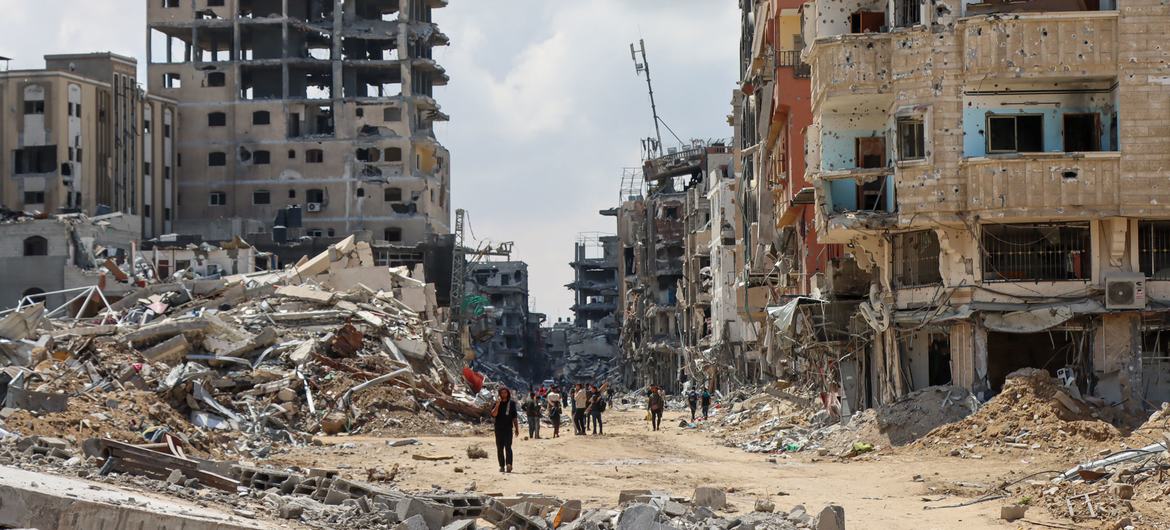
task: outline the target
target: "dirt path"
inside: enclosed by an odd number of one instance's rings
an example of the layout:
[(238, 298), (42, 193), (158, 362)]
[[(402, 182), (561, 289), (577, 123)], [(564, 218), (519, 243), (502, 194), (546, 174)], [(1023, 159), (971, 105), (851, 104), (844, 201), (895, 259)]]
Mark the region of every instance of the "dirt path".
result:
[[(956, 490), (954, 483), (994, 484), (1010, 471), (1036, 465), (1003, 454), (976, 461), (948, 457), (896, 455), (846, 463), (818, 461), (812, 455), (789, 458), (743, 452), (722, 446), (703, 433), (678, 427), (679, 414), (667, 414), (662, 431), (650, 432), (641, 411), (609, 411), (605, 436), (573, 436), (571, 424), (559, 439), (517, 440), (515, 473), (500, 474), (496, 465), (494, 444), (490, 436), (452, 437), (420, 437), (421, 445), (390, 447), (385, 439), (346, 437), (326, 438), (324, 447), (310, 447), (273, 457), (274, 464), (340, 468), (343, 475), (364, 479), (368, 468), (389, 469), (399, 465), (398, 486), (412, 490), (429, 490), (434, 486), (461, 491), (474, 481), (479, 492), (511, 495), (526, 491), (582, 500), (589, 506), (615, 506), (620, 489), (654, 489), (688, 497), (696, 485), (716, 485), (734, 489), (728, 499), (742, 511), (751, 510), (756, 497), (770, 497), (781, 511), (802, 503), (813, 513), (830, 502), (845, 506), (848, 522), (864, 524), (858, 528), (910, 529), (991, 528), (1019, 528), (998, 520), (1000, 504), (994, 501), (963, 508), (924, 510), (924, 506), (956, 504), (971, 499), (942, 493)], [(478, 443), (491, 454), (487, 460), (470, 460), (464, 448), (473, 443)], [(454, 456), (452, 460), (433, 462), (412, 460), (413, 454)], [(541, 433), (550, 436), (547, 426)]]

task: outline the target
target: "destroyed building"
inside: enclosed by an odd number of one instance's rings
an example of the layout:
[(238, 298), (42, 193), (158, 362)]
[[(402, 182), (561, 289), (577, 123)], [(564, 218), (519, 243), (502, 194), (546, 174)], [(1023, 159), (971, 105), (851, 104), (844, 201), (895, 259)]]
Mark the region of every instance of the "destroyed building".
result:
[(617, 319), (619, 278), (618, 274), (619, 240), (617, 236), (594, 233), (578, 234), (574, 249), (574, 259), (569, 263), (574, 272), (574, 281), (565, 286), (574, 292), (573, 318), (570, 323), (558, 323), (544, 331), (555, 336), (555, 348), (549, 350), (549, 358), (561, 376), (571, 381), (605, 381), (616, 369), (616, 360), (619, 343), (620, 327)]
[(527, 381), (536, 381), (542, 378), (548, 369), (544, 354), (544, 342), (540, 334), (545, 315), (529, 311), (528, 265), (521, 261), (480, 261), (469, 264), (465, 292), (464, 311), (470, 311), (469, 329), (478, 362), (498, 367), (510, 367)]
[(53, 214), (81, 212), (93, 216), (116, 212), (137, 217), (138, 231), (148, 237), (170, 231), (175, 213), (177, 156), (173, 136), (178, 119), (175, 100), (142, 90), (137, 78), (137, 62), (132, 58), (110, 53), (45, 55), (45, 69), (0, 71), (0, 176), (0, 205), (11, 210)]
[[(370, 231), (376, 241), (409, 246), (430, 241), (430, 235), (450, 232), (450, 155), (434, 136), (434, 123), (447, 120), (433, 97), (433, 87), (447, 84), (447, 75), (432, 57), (432, 47), (448, 45), (448, 39), (431, 20), (433, 9), (446, 6), (446, 0), (345, 0), (292, 0), (285, 2), (254, 0), (192, 1), (148, 1), (148, 69), (151, 88), (179, 102), (178, 150), (183, 194), (175, 232), (201, 234), (216, 241), (271, 233), (278, 242), (303, 237), (343, 237), (359, 231)], [(297, 224), (280, 216), (290, 208), (300, 210)]]
[(1163, 182), (1169, 154), (1161, 148), (1169, 133), (1162, 127), (1170, 108), (1152, 94), (1165, 92), (1165, 32), (1147, 31), (1167, 24), (1165, 11), (1152, 1), (967, 3), (950, 1), (877, 3), (851, 0), (816, 0), (802, 5), (802, 57), (811, 67), (812, 123), (806, 134), (808, 180), (815, 189), (816, 229), (820, 243), (840, 244), (869, 278), (857, 310), (865, 339), (851, 341), (819, 365), (839, 370), (840, 400), (855, 409), (887, 402), (916, 389), (951, 381), (984, 397), (999, 391), (1007, 374), (1024, 367), (1044, 368), (1085, 393), (1134, 408), (1170, 397), (1170, 369), (1165, 360), (1166, 243), (1170, 236)]
[[(681, 375), (695, 370), (685, 340), (687, 306), (680, 303), (680, 284), (685, 287), (691, 280), (685, 274), (688, 236), (687, 223), (689, 190), (715, 186), (726, 177), (732, 149), (721, 143), (696, 141), (682, 151), (671, 147), (667, 154), (647, 159), (642, 167), (627, 169), (620, 189), (621, 203), (618, 208), (602, 213), (616, 215), (622, 258), (619, 262), (621, 322), (622, 380), (628, 386), (637, 387), (649, 384), (659, 384), (671, 391), (679, 391)], [(734, 298), (724, 307), (734, 314)]]

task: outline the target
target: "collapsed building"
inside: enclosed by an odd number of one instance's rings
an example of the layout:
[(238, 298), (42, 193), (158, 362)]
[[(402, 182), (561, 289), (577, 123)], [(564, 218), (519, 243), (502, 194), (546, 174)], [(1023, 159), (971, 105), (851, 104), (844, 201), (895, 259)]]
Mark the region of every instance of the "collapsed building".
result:
[[(432, 10), (447, 5), (442, 0), (349, 0), (342, 2), (315, 0), (270, 1), (236, 0), (185, 2), (169, 0), (148, 2), (148, 69), (151, 86), (179, 103), (178, 155), (185, 160), (179, 172), (185, 200), (180, 200), (176, 232), (201, 234), (218, 241), (269, 233), (277, 243), (302, 237), (343, 237), (358, 231), (370, 231), (376, 241), (409, 246), (428, 242), (430, 235), (450, 232), (450, 156), (434, 135), (434, 123), (447, 120), (433, 97), (433, 87), (446, 85), (448, 77), (432, 57), (432, 47), (448, 45), (448, 39), (431, 20)], [(299, 210), (288, 219), (289, 209)]]
[(618, 273), (619, 241), (618, 236), (595, 233), (580, 233), (574, 245), (574, 259), (569, 263), (574, 272), (574, 280), (565, 286), (573, 292), (574, 304), (571, 308), (574, 315), (570, 321), (557, 323), (544, 329), (546, 345), (555, 376), (573, 382), (604, 382), (616, 375), (620, 332), (617, 314), (619, 297), (618, 288), (620, 280)]

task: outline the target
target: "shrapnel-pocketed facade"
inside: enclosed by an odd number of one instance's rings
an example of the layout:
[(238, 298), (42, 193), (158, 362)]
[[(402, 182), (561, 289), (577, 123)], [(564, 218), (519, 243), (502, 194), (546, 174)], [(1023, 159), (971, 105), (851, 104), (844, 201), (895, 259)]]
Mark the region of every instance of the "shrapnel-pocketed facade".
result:
[[(177, 230), (216, 239), (272, 232), (278, 241), (303, 236), (340, 237), (359, 231), (371, 231), (376, 241), (408, 246), (429, 242), (431, 235), (450, 232), (450, 155), (434, 136), (434, 122), (447, 120), (433, 97), (433, 87), (447, 84), (447, 73), (432, 59), (432, 47), (448, 45), (448, 39), (431, 20), (432, 10), (446, 6), (446, 0), (149, 0), (148, 5), (148, 48), (150, 85), (160, 93), (177, 100), (184, 127), (178, 130), (181, 182)], [(289, 209), (302, 210), (288, 217)]]
[[(1170, 101), (1170, 6), (1150, 0), (1077, 0), (1006, 2), (815, 0), (802, 5), (803, 60), (811, 66), (812, 123), (806, 135), (809, 181), (815, 189), (816, 229), (820, 243), (839, 244), (868, 276), (867, 294), (847, 326), (851, 340), (824, 363), (840, 386), (834, 395), (850, 410), (875, 405), (925, 386), (952, 382), (986, 396), (999, 391), (1008, 373), (1029, 366), (1059, 373), (1084, 393), (1132, 408), (1170, 398), (1170, 365), (1167, 360), (1170, 298)], [(799, 332), (785, 316), (789, 337)]]

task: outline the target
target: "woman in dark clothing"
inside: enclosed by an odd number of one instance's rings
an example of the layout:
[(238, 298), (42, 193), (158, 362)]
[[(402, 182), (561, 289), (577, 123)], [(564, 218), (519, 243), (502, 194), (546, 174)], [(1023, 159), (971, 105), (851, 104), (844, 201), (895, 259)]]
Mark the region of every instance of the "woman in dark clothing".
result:
[(694, 422), (696, 418), (696, 412), (698, 401), (698, 393), (692, 388), (687, 395), (687, 400), (689, 407), (691, 415), (691, 421)]
[(602, 415), (606, 408), (607, 404), (604, 396), (601, 392), (596, 392), (593, 397), (591, 405), (589, 410), (592, 421), (593, 435), (604, 435)]
[(651, 414), (652, 430), (657, 432), (660, 428), (662, 417), (665, 406), (665, 401), (657, 386), (653, 385), (649, 388), (647, 408)]
[(513, 471), (513, 453), (512, 449), (513, 435), (519, 436), (518, 413), (516, 404), (512, 399), (509, 388), (501, 387), (498, 392), (498, 398), (491, 411), (491, 415), (494, 419), (494, 428), (498, 460), (501, 473)]

